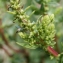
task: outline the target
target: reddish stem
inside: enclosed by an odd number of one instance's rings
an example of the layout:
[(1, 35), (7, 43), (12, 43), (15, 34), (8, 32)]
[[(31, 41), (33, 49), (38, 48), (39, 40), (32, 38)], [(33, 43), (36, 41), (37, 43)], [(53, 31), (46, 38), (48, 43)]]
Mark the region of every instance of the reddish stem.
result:
[(10, 57), (14, 56), (4, 47), (2, 47), (6, 54)]
[[(22, 49), (16, 49), (10, 45), (4, 33), (4, 29), (1, 27), (2, 25), (2, 20), (0, 19), (0, 33), (2, 37), (2, 38), (7, 46), (15, 52), (18, 53), (23, 53), (27, 61), (27, 63), (29, 62), (29, 55), (27, 51), (25, 49), (21, 50)], [(11, 57), (12, 57), (12, 53), (11, 55), (3, 46), (4, 51)], [(1, 46), (0, 45), (0, 47), (1, 47)]]
[(58, 52), (57, 52), (50, 46), (47, 47), (48, 52), (55, 56), (56, 58), (58, 56)]

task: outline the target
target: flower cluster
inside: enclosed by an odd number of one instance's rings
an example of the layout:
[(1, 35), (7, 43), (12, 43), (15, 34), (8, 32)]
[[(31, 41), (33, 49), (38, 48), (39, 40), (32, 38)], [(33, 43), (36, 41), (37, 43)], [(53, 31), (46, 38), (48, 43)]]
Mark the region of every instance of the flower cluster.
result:
[[(10, 1), (11, 5), (10, 8), (8, 12), (13, 14), (14, 16), (14, 22), (18, 23), (18, 24), (20, 27), (20, 32), (18, 32), (18, 33), (25, 43), (29, 44), (29, 46), (34, 47), (34, 46), (39, 47), (45, 48), (45, 49), (49, 46), (54, 47), (55, 42), (54, 41), (55, 32), (54, 19), (54, 14), (48, 15), (50, 14), (44, 14), (40, 17), (42, 18), (40, 19), (35, 22), (36, 21), (32, 21), (29, 19), (29, 15), (26, 14), (26, 9), (27, 11), (29, 7), (30, 9), (30, 6), (26, 8), (23, 10), (24, 9), (20, 6), (19, 1), (20, 0), (12, 0)], [(45, 5), (44, 2), (43, 4)], [(44, 10), (44, 12), (45, 12), (45, 11)], [(33, 12), (32, 11), (32, 13), (33, 13)]]
[(26, 9), (25, 10), (21, 9), (19, 2), (19, 0), (14, 1), (12, 0), (11, 1), (11, 10), (13, 11), (8, 11), (12, 13), (13, 13), (15, 18), (14, 21), (17, 21), (20, 27), (21, 27), (21, 31), (17, 34), (19, 34), (21, 38), (23, 38), (25, 42), (29, 43), (30, 47), (32, 45), (38, 46), (42, 46), (43, 47), (42, 45), (46, 45), (47, 46), (52, 45), (52, 48), (55, 43), (54, 41), (53, 43), (55, 32), (55, 27), (53, 22), (54, 18), (54, 14), (50, 15), (44, 15), (41, 19), (40, 21), (39, 19), (39, 21), (35, 23), (36, 22), (31, 22), (28, 15), (27, 16), (25, 11)]

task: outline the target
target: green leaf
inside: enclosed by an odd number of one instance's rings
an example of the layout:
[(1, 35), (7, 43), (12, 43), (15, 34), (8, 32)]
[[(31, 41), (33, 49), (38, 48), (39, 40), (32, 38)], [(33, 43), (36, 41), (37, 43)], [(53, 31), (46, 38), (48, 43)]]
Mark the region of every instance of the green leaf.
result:
[(28, 44), (27, 42), (20, 42), (22, 43), (16, 42), (17, 44), (26, 48), (32, 49), (36, 49), (37, 47), (38, 46)]

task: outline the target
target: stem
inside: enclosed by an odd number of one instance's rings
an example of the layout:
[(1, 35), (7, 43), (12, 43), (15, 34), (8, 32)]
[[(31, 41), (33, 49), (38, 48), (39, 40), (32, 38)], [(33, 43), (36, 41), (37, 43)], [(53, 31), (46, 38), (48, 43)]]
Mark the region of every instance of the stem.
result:
[(12, 55), (1, 43), (0, 45), (0, 49), (3, 49), (8, 56), (11, 57), (12, 57)]
[[(15, 52), (18, 53), (23, 53), (27, 61), (27, 63), (29, 63), (29, 57), (28, 53), (25, 49), (21, 50), (22, 49), (16, 49), (11, 46), (8, 41), (4, 34), (4, 32), (3, 28), (0, 28), (0, 33), (2, 37), (2, 38), (7, 46)], [(3, 46), (4, 51), (11, 57), (12, 56)], [(0, 26), (2, 26), (2, 20), (0, 18)]]
[(63, 59), (62, 60), (63, 57), (63, 53), (61, 53), (59, 57), (59, 59), (58, 63), (63, 63), (63, 60), (62, 62)]
[[(5, 37), (3, 28), (0, 28), (0, 33), (2, 37), (2, 38), (7, 46), (11, 49), (16, 52), (20, 52), (22, 50), (17, 50), (10, 45), (9, 44), (9, 43), (6, 37)], [(2, 22), (0, 18), (0, 26), (2, 26)]]
[(3, 49), (8, 56), (11, 57), (14, 55), (12, 54), (3, 46), (2, 47)]

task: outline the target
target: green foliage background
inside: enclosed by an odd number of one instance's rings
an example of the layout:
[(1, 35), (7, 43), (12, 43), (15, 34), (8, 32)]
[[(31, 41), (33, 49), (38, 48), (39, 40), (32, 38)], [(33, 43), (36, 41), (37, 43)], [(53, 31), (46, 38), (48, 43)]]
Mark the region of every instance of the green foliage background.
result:
[[(56, 60), (55, 59), (51, 60), (49, 55), (47, 51), (46, 53), (42, 48), (32, 49), (28, 49), (18, 45), (17, 43), (16, 45), (16, 42), (20, 42), (21, 43), (22, 42), (23, 43), (22, 39), (21, 39), (17, 33), (16, 34), (17, 28), (18, 27), (15, 23), (14, 25), (12, 21), (13, 20), (13, 16), (8, 13), (7, 10), (9, 5), (8, 1), (9, 3), (9, 0), (0, 0), (0, 19), (2, 19), (2, 27), (4, 30), (4, 34), (10, 45), (15, 49), (19, 49), (23, 51), (23, 54), (22, 52), (18, 53), (13, 50), (6, 45), (4, 39), (3, 41), (2, 36), (0, 32), (0, 45), (1, 43), (0, 47), (1, 45), (0, 50), (0, 63), (56, 63)], [(63, 2), (62, 0), (61, 1), (59, 0), (50, 0), (52, 1), (48, 4), (50, 9), (49, 12), (50, 13), (54, 13), (55, 15), (55, 24), (56, 28), (57, 42), (57, 46), (56, 47), (58, 48), (57, 52), (59, 49), (59, 53), (63, 52), (63, 48), (62, 50), (63, 46), (63, 9), (60, 8), (62, 7), (63, 8), (62, 2)], [(30, 5), (34, 5), (35, 7), (39, 8), (39, 5), (34, 1), (36, 0), (22, 0), (22, 4), (24, 7), (24, 8)], [(38, 15), (34, 15), (29, 19), (36, 21), (36, 19), (41, 15), (36, 16)], [(31, 8), (27, 11), (27, 13), (29, 16), (32, 11), (33, 8), (33, 10), (36, 8), (33, 7)], [(9, 53), (13, 55), (11, 57), (9, 56), (8, 55), (2, 47), (4, 48), (9, 52), (11, 52)], [(41, 13), (39, 12), (35, 14)], [(35, 1), (40, 1), (38, 0), (37, 0)], [(27, 53), (25, 53), (26, 50)], [(1, 24), (0, 26), (1, 28)]]

